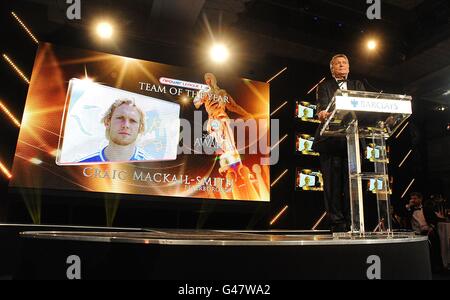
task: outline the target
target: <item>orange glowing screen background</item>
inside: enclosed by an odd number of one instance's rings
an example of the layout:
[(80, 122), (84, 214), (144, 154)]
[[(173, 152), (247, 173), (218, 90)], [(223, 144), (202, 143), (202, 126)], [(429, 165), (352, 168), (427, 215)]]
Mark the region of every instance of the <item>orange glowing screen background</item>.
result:
[[(199, 91), (188, 84), (193, 83), (207, 87), (204, 70), (199, 71), (101, 53), (46, 44), (41, 44), (35, 62), (17, 147), (10, 186), (16, 188), (28, 188), (50, 190), (60, 190), (191, 198), (270, 202), (270, 166), (262, 165), (262, 160), (269, 157), (269, 94), (269, 84), (238, 78), (224, 78), (216, 74), (220, 95), (228, 95), (257, 123), (257, 135), (251, 134), (246, 130), (244, 148), (239, 149), (238, 163), (229, 162), (230, 153), (219, 152), (203, 153), (199, 144), (209, 140), (210, 131), (206, 127), (198, 126), (199, 120), (193, 117), (201, 112), (201, 122), (207, 122), (211, 114), (205, 107), (195, 108), (194, 97)], [(189, 140), (181, 140), (184, 128), (180, 128), (179, 152), (175, 159), (168, 161), (106, 163), (59, 166), (56, 162), (65, 138), (64, 125), (70, 116), (68, 96), (69, 82), (73, 79), (89, 80), (104, 86), (157, 99), (180, 106), (180, 119), (187, 120), (191, 127)], [(231, 119), (242, 118), (239, 114), (226, 109), (225, 114)], [(93, 99), (93, 106), (97, 105), (105, 99)], [(236, 146), (238, 133), (234, 132), (232, 136)], [(80, 137), (80, 148), (85, 146)], [(169, 83), (163, 78), (176, 80)], [(184, 86), (180, 88), (180, 82), (184, 82)], [(92, 149), (93, 153), (102, 149)]]

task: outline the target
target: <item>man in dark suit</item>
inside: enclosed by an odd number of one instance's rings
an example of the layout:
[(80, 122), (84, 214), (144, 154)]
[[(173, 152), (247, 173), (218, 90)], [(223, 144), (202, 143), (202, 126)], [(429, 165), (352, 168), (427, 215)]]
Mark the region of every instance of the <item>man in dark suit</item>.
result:
[(342, 54), (338, 54), (333, 57), (330, 63), (331, 72), (333, 79), (326, 81), (320, 85), (317, 90), (318, 116), (322, 124), (317, 131), (315, 139), (314, 150), (320, 153), (320, 159), (324, 182), (324, 196), (325, 204), (332, 232), (345, 232), (349, 230), (351, 223), (350, 211), (348, 158), (346, 138), (326, 137), (321, 136), (320, 132), (326, 121), (331, 115), (326, 110), (338, 89), (365, 91), (365, 88), (362, 82), (355, 80), (348, 80), (348, 76), (350, 72), (350, 65), (347, 56)]

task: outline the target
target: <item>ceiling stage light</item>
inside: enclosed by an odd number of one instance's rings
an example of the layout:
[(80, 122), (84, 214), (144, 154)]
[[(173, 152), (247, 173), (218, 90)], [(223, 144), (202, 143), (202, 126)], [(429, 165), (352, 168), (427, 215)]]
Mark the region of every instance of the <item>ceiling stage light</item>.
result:
[(368, 40), (367, 46), (370, 51), (372, 51), (376, 49), (378, 45), (376, 41), (374, 40), (370, 40), (369, 42)]
[(223, 63), (227, 61), (230, 55), (230, 53), (228, 49), (225, 45), (221, 44), (218, 44), (213, 46), (210, 53), (211, 57), (212, 60), (217, 63)]
[(94, 83), (94, 79), (91, 78), (87, 76), (86, 76), (80, 80), (84, 81), (82, 82), (88, 84)]
[(106, 22), (102, 22), (98, 24), (96, 28), (96, 31), (99, 37), (103, 39), (108, 39), (112, 38), (114, 31), (113, 27), (110, 23)]

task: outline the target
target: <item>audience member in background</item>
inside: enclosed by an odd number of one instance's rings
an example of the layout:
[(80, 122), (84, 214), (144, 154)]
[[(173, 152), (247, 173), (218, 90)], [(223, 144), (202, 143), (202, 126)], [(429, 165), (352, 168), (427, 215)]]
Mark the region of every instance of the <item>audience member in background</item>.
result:
[(447, 221), (446, 202), (446, 200), (440, 195), (432, 195), (428, 200), (424, 202), (424, 209), (425, 217), (430, 225), (437, 229), (438, 223), (445, 222)]
[(419, 235), (428, 235), (432, 230), (432, 228), (427, 221), (425, 217), (425, 213), (423, 207), (423, 198), (422, 194), (418, 193), (412, 193), (410, 196), (410, 200), (406, 207), (408, 214), (412, 230)]
[(428, 206), (424, 207), (423, 204), (423, 194), (415, 192), (410, 195), (410, 199), (409, 204), (406, 205), (406, 211), (407, 209), (412, 230), (418, 235), (427, 236), (430, 242), (430, 247), (431, 261), (434, 272), (443, 268), (441, 255), (440, 250), (440, 240), (435, 226), (432, 222), (435, 217), (439, 218), (441, 213), (430, 210)]
[(394, 206), (391, 205), (390, 209), (390, 213), (392, 218), (392, 229), (396, 231), (403, 230), (407, 228), (408, 228), (407, 222), (406, 221), (404, 217), (400, 216), (401, 215), (397, 213), (394, 207)]

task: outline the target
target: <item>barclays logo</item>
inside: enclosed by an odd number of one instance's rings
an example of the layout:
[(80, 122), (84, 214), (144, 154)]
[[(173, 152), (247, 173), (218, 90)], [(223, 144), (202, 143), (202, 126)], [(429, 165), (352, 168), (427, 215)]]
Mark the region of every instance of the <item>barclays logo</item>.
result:
[(353, 109), (363, 109), (363, 110), (367, 109), (373, 111), (387, 111), (394, 112), (399, 110), (399, 106), (395, 103), (391, 103), (391, 101), (367, 101), (355, 99), (352, 99), (351, 102)]
[(410, 101), (405, 101), (401, 100), (372, 98), (356, 97), (351, 97), (345, 96), (336, 96), (336, 110), (353, 111), (357, 111), (376, 112), (380, 113), (401, 114), (405, 114), (412, 115), (411, 105)]

